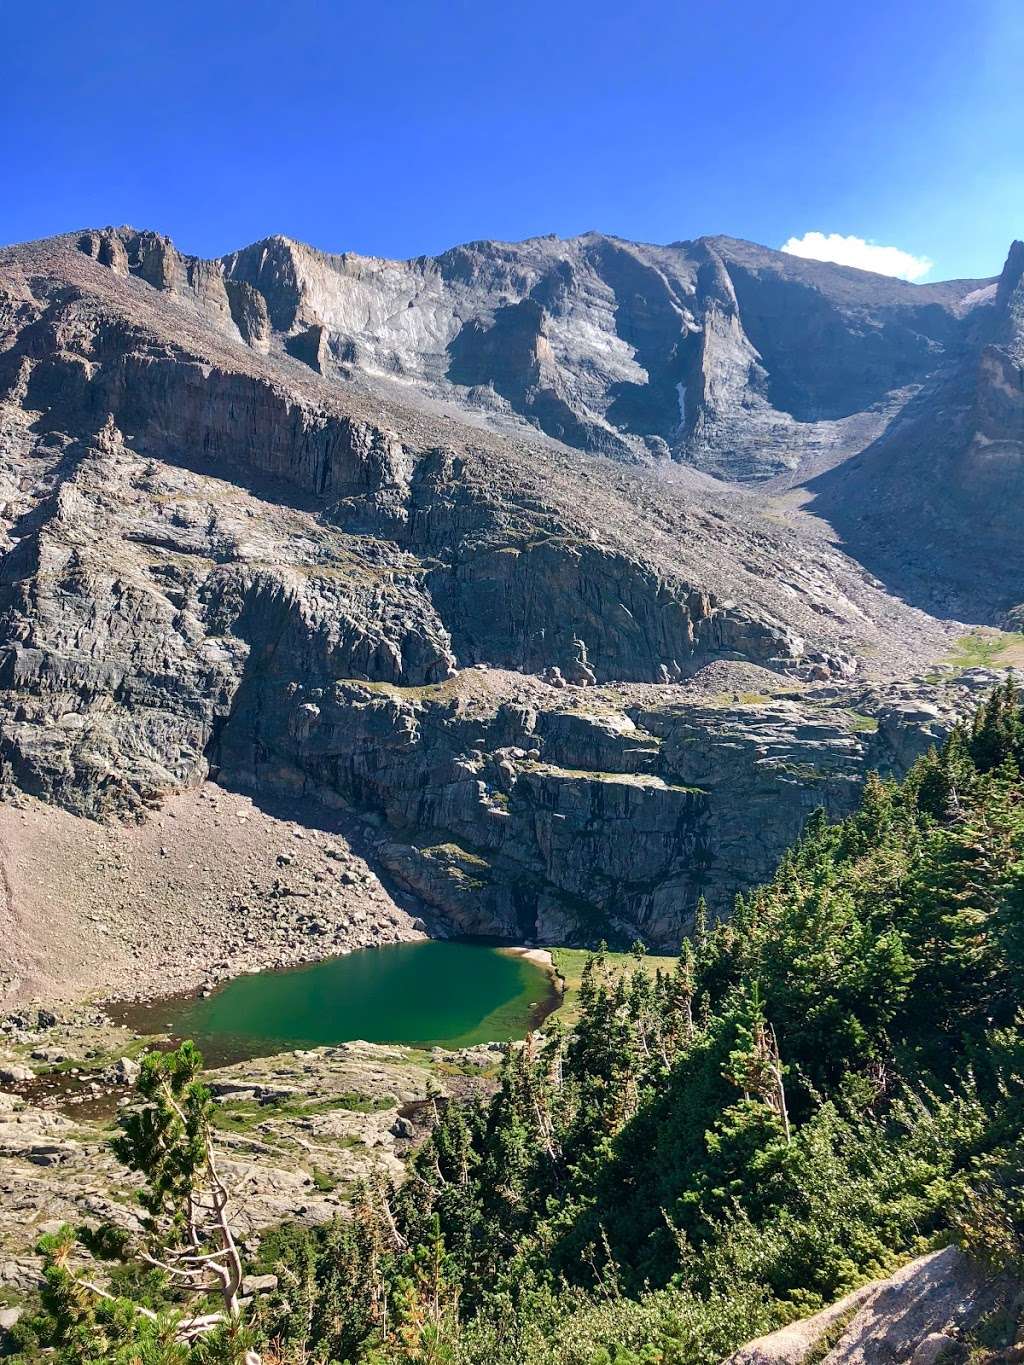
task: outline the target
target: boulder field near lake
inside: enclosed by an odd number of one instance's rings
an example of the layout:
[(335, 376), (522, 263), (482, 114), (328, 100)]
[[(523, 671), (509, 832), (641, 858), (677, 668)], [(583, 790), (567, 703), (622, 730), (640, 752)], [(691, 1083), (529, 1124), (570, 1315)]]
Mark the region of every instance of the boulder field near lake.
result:
[[(100, 1005), (214, 988), (233, 976), (431, 936), (578, 948), (641, 941), (653, 955), (676, 953), (703, 897), (713, 920), (729, 914), (737, 894), (769, 878), (813, 811), (849, 815), (870, 772), (900, 779), (1024, 657), (1024, 244), (1015, 241), (996, 277), (916, 285), (719, 236), (655, 247), (601, 235), (476, 243), (407, 262), (328, 254), (278, 235), (211, 261), (187, 256), (157, 232), (104, 227), (0, 249), (0, 1207), (0, 1295), (15, 1305), (36, 1283), (35, 1235), (63, 1217), (108, 1216), (128, 1225), (131, 1180), (102, 1147), (101, 1135), (143, 1044)], [(253, 1233), (277, 1221), (329, 1219), (377, 1159), (398, 1179), (403, 1157), (426, 1129), (427, 1096), (494, 1089), (497, 1057), (486, 1045), (450, 1052), (355, 1042), (222, 1067), (215, 1079)]]

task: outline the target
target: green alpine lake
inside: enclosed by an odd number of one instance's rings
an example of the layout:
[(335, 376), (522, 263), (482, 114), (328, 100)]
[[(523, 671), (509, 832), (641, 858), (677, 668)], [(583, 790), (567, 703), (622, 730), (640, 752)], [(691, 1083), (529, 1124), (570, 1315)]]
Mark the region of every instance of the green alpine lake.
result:
[(556, 1007), (560, 998), (552, 976), (541, 965), (512, 950), (476, 943), (441, 941), (422, 941), (363, 949), (309, 966), (240, 976), (207, 997), (176, 997), (118, 1011), (124, 1021), (143, 1033), (162, 1032), (196, 1041), (210, 1065), (220, 1065), (286, 1050), (331, 1045), (356, 1039), (421, 1047), (440, 1046), (455, 1048), (522, 1037)]

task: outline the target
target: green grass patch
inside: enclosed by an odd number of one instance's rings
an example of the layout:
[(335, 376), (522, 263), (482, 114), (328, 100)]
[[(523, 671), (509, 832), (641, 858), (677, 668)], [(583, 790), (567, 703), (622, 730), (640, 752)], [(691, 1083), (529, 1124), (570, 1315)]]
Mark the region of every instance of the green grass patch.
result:
[(777, 771), (784, 772), (802, 782), (816, 783), (825, 781), (828, 775), (809, 762), (780, 762), (775, 765)]
[(522, 771), (533, 773), (541, 777), (600, 783), (646, 789), (706, 794), (703, 788), (670, 783), (655, 774), (643, 772), (626, 772), (596, 771), (568, 768), (538, 761), (532, 761), (521, 764)]
[(719, 707), (727, 707), (731, 705), (763, 705), (771, 702), (773, 698), (768, 694), (752, 691), (733, 692), (723, 692), (714, 694), (710, 701), (712, 705)]
[(316, 1101), (307, 1101), (282, 1098), (278, 1100), (271, 1099), (264, 1103), (246, 1097), (235, 1100), (229, 1098), (215, 1107), (213, 1117), (215, 1126), (236, 1133), (251, 1132), (268, 1119), (298, 1119), (339, 1109), (350, 1112), (375, 1113), (393, 1108), (397, 1103), (396, 1097), (391, 1095), (374, 1097), (352, 1092)]
[(442, 701), (458, 695), (458, 675), (439, 683), (413, 686), (404, 686), (388, 682), (349, 678), (338, 681), (346, 685), (354, 685), (366, 690), (400, 701)]
[(489, 871), (491, 866), (486, 859), (458, 844), (453, 842), (421, 848), (421, 852), (425, 855)]
[(382, 1112), (398, 1105), (397, 1097), (389, 1094), (381, 1096), (369, 1096), (355, 1092), (347, 1092), (325, 1103), (330, 1108), (342, 1108), (353, 1112), (368, 1113)]
[[(562, 1003), (553, 1018), (571, 1027), (579, 1017), (577, 1000), (582, 974), (591, 950), (562, 947), (550, 949), (555, 969), (563, 983)], [(643, 968), (652, 978), (658, 970), (671, 971), (677, 962), (675, 956), (648, 955), (640, 959)], [(605, 952), (606, 961), (612, 973), (617, 974), (623, 971), (632, 971), (635, 965), (635, 959), (631, 953)]]
[(60, 1062), (48, 1062), (32, 1059), (31, 1052), (39, 1046), (35, 1043), (21, 1045), (14, 1049), (14, 1054), (21, 1057), (39, 1078), (66, 1075), (76, 1070), (83, 1081), (93, 1079), (116, 1064), (120, 1059), (140, 1060), (143, 1054), (152, 1049), (160, 1042), (159, 1034), (126, 1039), (115, 1047), (99, 1050), (92, 1056), (76, 1056), (70, 1055)]
[(1005, 632), (994, 628), (979, 628), (959, 638), (945, 662), (962, 671), (975, 668), (989, 668), (1024, 667), (1024, 633)]
[(849, 719), (849, 729), (855, 733), (871, 734), (877, 732), (879, 728), (879, 722), (877, 717), (852, 711), (848, 713)]

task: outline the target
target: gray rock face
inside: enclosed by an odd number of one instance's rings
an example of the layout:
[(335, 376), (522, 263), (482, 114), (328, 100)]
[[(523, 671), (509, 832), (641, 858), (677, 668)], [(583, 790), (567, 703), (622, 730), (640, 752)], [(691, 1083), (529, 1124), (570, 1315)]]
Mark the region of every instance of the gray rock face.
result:
[(236, 779), (257, 789), (262, 781), (260, 754), (280, 755), (298, 780), (337, 794), (381, 820), (378, 854), (395, 879), (446, 915), (453, 928), (549, 942), (607, 937), (673, 947), (702, 893), (715, 911), (725, 912), (737, 891), (767, 876), (816, 806), (839, 816), (852, 808), (867, 770), (900, 774), (929, 743), (938, 742), (972, 702), (969, 687), (946, 688), (940, 705), (923, 706), (909, 689), (823, 688), (751, 704), (662, 698), (655, 687), (627, 702), (609, 688), (557, 690), (513, 675), (471, 670), (446, 684), (420, 690), (345, 682), (309, 695), (295, 690), (295, 710), (272, 704), (259, 707), (262, 728), (224, 733)]
[(17, 1324), (23, 1315), (23, 1309), (15, 1307), (0, 1310), (0, 1331), (6, 1333), (11, 1331)]
[[(507, 408), (568, 444), (625, 458), (671, 455), (733, 477), (757, 477), (798, 464), (807, 451), (856, 449), (905, 387), (920, 382), (961, 345), (956, 305), (973, 288), (970, 282), (918, 288), (858, 272), (799, 260), (728, 238), (708, 238), (657, 248), (590, 233), (567, 241), (548, 236), (517, 244), (473, 243), (435, 257), (403, 262), (325, 255), (283, 237), (272, 238), (223, 259), (225, 278), (250, 284), (267, 298), (272, 326), (294, 339), (308, 363), (400, 376), (435, 394), (454, 392), (460, 402), (490, 410)], [(172, 287), (194, 290), (183, 264)]]
[(326, 254), (284, 237), (272, 237), (212, 263), (182, 256), (165, 237), (127, 229), (82, 233), (78, 248), (121, 274), (133, 275), (176, 296), (225, 331), (235, 329), (250, 344), (265, 350), (272, 333), (287, 352), (320, 373), (400, 378), (403, 384), (487, 413), (516, 415), (569, 445), (626, 459), (673, 456), (732, 478), (761, 478), (828, 453), (840, 456), (865, 447), (918, 387), (969, 348), (968, 314), (992, 281), (959, 281), (921, 287), (843, 267), (808, 261), (722, 236), (658, 247), (589, 233), (566, 241), (553, 236), (512, 244), (477, 241), (434, 257), (404, 261)]
[[(726, 1365), (801, 1365), (806, 1360), (822, 1360), (828, 1365), (935, 1365), (939, 1361), (967, 1358), (970, 1335), (998, 1312), (1015, 1316), (1020, 1304), (1020, 1285), (971, 1262), (961, 1251), (951, 1246), (913, 1260), (891, 1275), (853, 1292), (831, 1308), (748, 1344), (728, 1358)], [(838, 1326), (843, 1330), (830, 1348), (826, 1345)]]
[[(132, 275), (173, 296), (215, 328), (263, 351), (285, 352), (320, 373), (378, 392), (383, 387), (456, 406), (500, 430), (521, 430), (524, 421), (570, 446), (627, 461), (677, 459), (729, 480), (809, 483), (819, 509), (867, 565), (899, 593), (931, 609), (998, 622), (1020, 602), (1022, 563), (1015, 515), (1022, 496), (1024, 312), (1021, 279), (1024, 245), (1014, 243), (1000, 278), (917, 286), (844, 267), (808, 261), (723, 236), (653, 247), (591, 233), (569, 240), (545, 237), (516, 244), (476, 242), (430, 258), (400, 262), (325, 253), (277, 236), (213, 262), (184, 257), (158, 234), (108, 229), (81, 234), (77, 247), (121, 275)], [(964, 537), (973, 543), (969, 558), (958, 551)]]
[[(736, 889), (766, 874), (814, 805), (845, 811), (869, 766), (901, 772), (926, 740), (940, 737), (970, 693), (893, 682), (947, 652), (950, 628), (893, 598), (808, 519), (659, 455), (758, 476), (860, 438), (937, 365), (959, 365), (977, 311), (966, 283), (919, 289), (718, 239), (660, 249), (595, 237), (461, 248), (436, 260), (396, 263), (327, 256), (278, 238), (215, 263), (192, 260), (154, 233), (104, 229), (0, 251), (0, 782), (88, 816), (139, 817), (208, 774), (258, 795), (311, 793), (367, 816), (381, 865), (454, 928), (545, 939), (632, 936), (675, 944), (699, 893), (724, 911)], [(754, 703), (707, 683), (715, 668), (749, 670), (761, 680)], [(999, 307), (1015, 319), (1014, 289), (1000, 284)]]

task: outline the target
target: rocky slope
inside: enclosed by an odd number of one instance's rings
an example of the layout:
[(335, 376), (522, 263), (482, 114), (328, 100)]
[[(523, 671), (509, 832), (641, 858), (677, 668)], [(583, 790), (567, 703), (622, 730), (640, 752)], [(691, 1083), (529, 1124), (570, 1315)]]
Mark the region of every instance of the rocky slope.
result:
[[(898, 771), (970, 702), (971, 686), (934, 687), (919, 676), (964, 628), (909, 607), (834, 543), (830, 530), (781, 499), (719, 480), (816, 469), (863, 447), (947, 373), (959, 372), (1005, 313), (1003, 340), (984, 343), (1012, 360), (1019, 319), (1014, 285), (964, 282), (918, 288), (721, 239), (654, 249), (598, 237), (463, 247), (434, 261), (392, 263), (323, 255), (278, 238), (212, 263), (185, 257), (158, 234), (107, 228), (0, 251), (0, 771), (5, 786), (85, 818), (142, 818), (209, 776), (269, 807), (283, 798), (345, 808), (387, 883), (440, 928), (546, 939), (620, 937), (673, 945), (701, 892), (720, 910), (739, 886), (764, 875), (815, 804), (842, 811), (870, 765)], [(990, 420), (1015, 422), (1012, 394)]]
[[(232, 1222), (250, 1257), (257, 1250), (262, 1230), (285, 1221), (323, 1223), (344, 1213), (356, 1183), (376, 1177), (401, 1181), (411, 1141), (422, 1137), (432, 1109), (426, 1098), (476, 1093), (492, 1088), (498, 1055), (487, 1046), (458, 1052), (424, 1051), (354, 1042), (331, 1048), (292, 1052), (206, 1073), (216, 1099), (214, 1124), (221, 1165), (232, 1184)], [(13, 1035), (0, 1034), (0, 1306), (21, 1304), (39, 1288), (41, 1261), (34, 1248), (40, 1236), (65, 1222), (95, 1224), (102, 1221), (133, 1230), (138, 1227), (137, 1180), (110, 1152), (111, 1117), (130, 1093), (141, 1040), (125, 1028), (81, 1015)], [(64, 1093), (46, 1089), (51, 1077), (21, 1079), (53, 1068), (38, 1059), (44, 1054), (64, 1056), (72, 1066)], [(0, 1350), (3, 1346), (5, 1320), (0, 1317)], [(5, 1322), (16, 1322), (17, 1308)]]
[(89, 993), (151, 997), (199, 989), (243, 972), (287, 966), (356, 948), (422, 937), (422, 925), (405, 898), (390, 893), (366, 861), (377, 861), (354, 820), (339, 812), (287, 801), (260, 804), (206, 783), (164, 798), (160, 811), (142, 823), (96, 822), (21, 794), (0, 804), (0, 848), (5, 876), (0, 914), (4, 951), (0, 958), (0, 1000), (40, 996), (51, 1008)]

